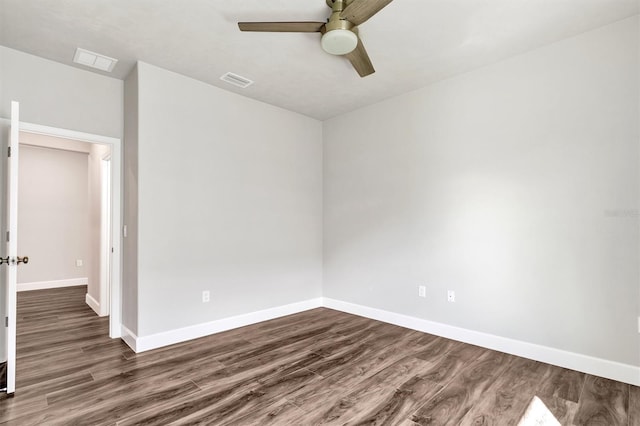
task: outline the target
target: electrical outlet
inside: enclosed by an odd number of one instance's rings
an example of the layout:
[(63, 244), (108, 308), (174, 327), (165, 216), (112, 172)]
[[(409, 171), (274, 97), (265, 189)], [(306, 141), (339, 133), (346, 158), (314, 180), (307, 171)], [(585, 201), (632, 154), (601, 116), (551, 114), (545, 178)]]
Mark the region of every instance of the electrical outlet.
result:
[(208, 303), (210, 300), (210, 291), (203, 291), (202, 294), (202, 302), (204, 303)]
[(448, 302), (455, 302), (455, 291), (451, 290), (448, 290), (447, 294), (447, 298)]
[(78, 259), (74, 262), (76, 263), (76, 267), (80, 267), (83, 266), (83, 261), (82, 259)]
[(419, 297), (426, 298), (426, 286), (419, 286)]

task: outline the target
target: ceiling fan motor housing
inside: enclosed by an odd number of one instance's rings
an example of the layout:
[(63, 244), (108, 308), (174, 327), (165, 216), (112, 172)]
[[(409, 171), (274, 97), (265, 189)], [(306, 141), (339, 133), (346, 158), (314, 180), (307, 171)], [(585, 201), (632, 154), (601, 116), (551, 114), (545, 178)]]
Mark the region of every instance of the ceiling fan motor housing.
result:
[[(349, 53), (355, 49), (358, 42), (358, 38), (355, 32), (355, 28), (354, 24), (347, 20), (339, 16), (346, 6), (346, 2), (339, 0), (331, 1), (332, 13), (325, 27), (325, 32), (322, 37), (321, 43), (323, 49), (328, 53), (335, 55), (343, 55)], [(329, 5), (330, 0), (326, 1)]]

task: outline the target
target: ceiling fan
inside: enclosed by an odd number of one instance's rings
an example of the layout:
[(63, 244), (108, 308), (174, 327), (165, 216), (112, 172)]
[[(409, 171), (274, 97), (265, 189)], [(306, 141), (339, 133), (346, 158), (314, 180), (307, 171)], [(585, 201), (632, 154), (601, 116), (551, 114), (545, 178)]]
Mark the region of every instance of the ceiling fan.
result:
[(358, 34), (358, 26), (368, 20), (393, 0), (326, 0), (327, 5), (333, 10), (327, 22), (239, 22), (238, 25), (241, 31), (266, 32), (317, 32), (322, 33), (321, 46), (328, 53), (340, 56), (345, 56), (351, 63), (360, 76), (364, 77), (376, 72)]

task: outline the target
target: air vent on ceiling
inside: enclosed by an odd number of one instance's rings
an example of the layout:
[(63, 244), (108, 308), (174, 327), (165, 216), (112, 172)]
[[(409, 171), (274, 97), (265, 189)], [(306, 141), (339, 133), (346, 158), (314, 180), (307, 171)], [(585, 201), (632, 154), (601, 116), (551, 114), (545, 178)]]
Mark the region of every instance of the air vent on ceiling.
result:
[(77, 47), (74, 57), (73, 62), (90, 67), (95, 68), (99, 70), (107, 72), (111, 72), (115, 66), (118, 60), (113, 58), (83, 49)]
[(222, 80), (233, 85), (237, 86), (241, 88), (245, 88), (254, 83), (253, 81), (246, 78), (230, 72), (228, 72), (223, 75), (219, 78)]

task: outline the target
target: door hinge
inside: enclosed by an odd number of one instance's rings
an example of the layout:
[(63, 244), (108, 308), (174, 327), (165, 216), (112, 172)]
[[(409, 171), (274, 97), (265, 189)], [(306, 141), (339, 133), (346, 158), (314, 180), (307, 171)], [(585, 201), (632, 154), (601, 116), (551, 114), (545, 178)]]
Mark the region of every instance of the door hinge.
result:
[(11, 157), (11, 147), (8, 147), (8, 157)]
[(9, 316), (5, 317), (5, 327), (8, 327), (8, 317)]
[(9, 242), (10, 240), (10, 231), (6, 231), (6, 241)]

